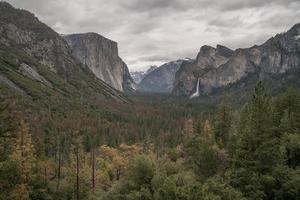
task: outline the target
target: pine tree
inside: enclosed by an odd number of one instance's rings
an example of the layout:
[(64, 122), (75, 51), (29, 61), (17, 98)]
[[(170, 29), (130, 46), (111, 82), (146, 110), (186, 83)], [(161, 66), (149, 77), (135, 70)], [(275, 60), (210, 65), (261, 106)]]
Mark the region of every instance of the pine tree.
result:
[(283, 136), (282, 145), (286, 151), (286, 164), (291, 168), (296, 168), (300, 163), (300, 145), (299, 147), (300, 141), (300, 93), (296, 89), (290, 88), (285, 92), (277, 97), (275, 107), (276, 115), (276, 119), (279, 125), (279, 131)]
[(282, 163), (282, 159), (280, 149), (280, 140), (276, 132), (274, 121), (274, 116), (272, 104), (270, 97), (268, 96), (262, 83), (260, 81), (255, 88), (254, 94), (251, 102), (243, 111), (241, 115), (241, 127), (236, 150), (233, 156), (231, 180), (233, 185), (239, 188), (251, 199), (260, 199), (273, 197), (272, 191), (267, 189), (270, 185), (275, 184), (275, 180), (271, 177), (272, 170), (275, 166)]
[(6, 160), (7, 158), (11, 152), (13, 145), (14, 139), (15, 141), (18, 126), (19, 120), (20, 117), (18, 112), (15, 111), (15, 104), (13, 99), (7, 98), (8, 97), (0, 95), (0, 161)]
[(184, 129), (185, 133), (188, 137), (192, 137), (194, 135), (194, 131), (193, 120), (191, 117), (189, 120), (188, 118), (185, 122)]
[(287, 91), (277, 97), (275, 104), (275, 108), (277, 123), (281, 123), (280, 131), (283, 132), (296, 132), (300, 130), (300, 92), (293, 88), (289, 88)]
[(207, 178), (214, 175), (218, 172), (219, 162), (218, 153), (218, 149), (215, 143), (213, 132), (209, 120), (206, 120), (203, 126), (203, 134), (197, 136), (193, 138), (189, 138), (186, 143), (184, 147), (184, 151), (188, 165), (194, 170), (195, 174), (197, 174), (199, 178)]
[(224, 100), (223, 100), (221, 104), (219, 106), (217, 114), (217, 120), (215, 126), (215, 133), (216, 139), (218, 143), (221, 147), (226, 147), (228, 144), (228, 140), (229, 140), (232, 123), (233, 118), (232, 115), (232, 110), (228, 102)]
[(213, 145), (215, 142), (215, 140), (211, 125), (209, 121), (210, 120), (205, 120), (205, 122), (203, 128), (203, 136), (202, 136), (208, 143), (209, 144)]

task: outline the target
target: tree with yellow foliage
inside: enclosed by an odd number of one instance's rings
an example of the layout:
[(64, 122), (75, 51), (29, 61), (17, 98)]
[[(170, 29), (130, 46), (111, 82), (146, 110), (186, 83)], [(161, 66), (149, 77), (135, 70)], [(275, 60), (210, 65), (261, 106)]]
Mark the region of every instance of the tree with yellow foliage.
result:
[(216, 145), (214, 140), (214, 136), (212, 130), (209, 120), (206, 120), (203, 126), (203, 130), (202, 133), (204, 134), (194, 137), (196, 138), (190, 138), (186, 143), (184, 147), (184, 152), (187, 163), (201, 179), (203, 178), (207, 178), (216, 174), (218, 171), (219, 160), (218, 155), (218, 149)]
[(114, 171), (114, 176), (116, 180), (119, 180), (120, 176), (123, 172), (127, 164), (126, 159), (120, 155), (120, 154), (117, 149), (109, 147), (105, 145), (104, 145), (100, 147), (100, 152), (101, 154), (104, 158), (105, 159), (109, 160)]
[(22, 120), (20, 124), (20, 128), (18, 136), (13, 153), (10, 157), (11, 160), (17, 163), (19, 174), (20, 172), (20, 184), (16, 185), (14, 190), (12, 193), (13, 199), (20, 199), (25, 200), (30, 199), (30, 193), (32, 189), (30, 185), (31, 180), (36, 176), (35, 172), (37, 159), (35, 153), (34, 148), (27, 124)]
[(213, 144), (214, 144), (214, 135), (212, 130), (211, 125), (209, 121), (210, 120), (206, 120), (203, 127), (203, 136), (205, 140), (207, 140), (208, 143)]

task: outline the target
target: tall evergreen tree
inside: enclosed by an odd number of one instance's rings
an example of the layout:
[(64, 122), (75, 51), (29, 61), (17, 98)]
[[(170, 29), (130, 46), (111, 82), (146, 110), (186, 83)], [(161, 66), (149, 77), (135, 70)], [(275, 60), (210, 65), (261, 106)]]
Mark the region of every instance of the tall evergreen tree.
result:
[(188, 138), (188, 139), (184, 147), (185, 156), (188, 164), (200, 178), (206, 178), (214, 175), (217, 173), (218, 169), (219, 160), (218, 155), (218, 150), (215, 144), (215, 142), (212, 129), (209, 120), (206, 120), (203, 126), (203, 134), (199, 135), (196, 135), (196, 136), (192, 138)]
[(276, 183), (276, 181), (271, 175), (272, 169), (277, 165), (282, 163), (280, 148), (280, 140), (277, 135), (275, 129), (274, 116), (272, 104), (270, 96), (268, 96), (262, 83), (260, 82), (256, 85), (252, 100), (248, 106), (248, 107), (243, 110), (241, 121), (241, 128), (237, 145), (236, 150), (233, 156), (232, 167), (231, 181), (234, 186), (239, 188), (247, 196), (252, 199), (267, 199), (272, 198), (274, 194), (269, 189), (271, 185)]
[(287, 91), (277, 97), (275, 104), (276, 117), (277, 123), (281, 123), (280, 130), (282, 132), (296, 132), (300, 130), (300, 92), (293, 88), (289, 88)]
[(219, 105), (217, 113), (217, 118), (215, 126), (215, 136), (217, 141), (220, 146), (225, 147), (228, 145), (228, 141), (230, 136), (230, 132), (231, 130), (233, 117), (232, 116), (232, 110), (230, 105), (227, 101), (223, 100), (221, 104)]

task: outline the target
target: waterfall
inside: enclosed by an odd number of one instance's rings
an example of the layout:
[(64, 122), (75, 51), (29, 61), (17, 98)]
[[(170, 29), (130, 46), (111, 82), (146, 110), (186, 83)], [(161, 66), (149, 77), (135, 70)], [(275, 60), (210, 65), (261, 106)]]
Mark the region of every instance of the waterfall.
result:
[(195, 93), (194, 93), (189, 97), (191, 98), (195, 98), (199, 96), (199, 91), (200, 79), (198, 78), (196, 89)]

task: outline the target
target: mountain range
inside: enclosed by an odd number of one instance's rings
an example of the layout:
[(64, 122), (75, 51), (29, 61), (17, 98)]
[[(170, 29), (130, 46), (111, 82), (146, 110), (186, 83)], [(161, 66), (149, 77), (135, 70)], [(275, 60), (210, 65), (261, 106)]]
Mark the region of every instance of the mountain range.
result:
[(6, 2), (0, 1), (0, 77), (1, 87), (11, 89), (21, 95), (36, 98), (44, 98), (54, 93), (58, 93), (71, 98), (78, 96), (88, 96), (94, 94), (107, 98), (111, 98), (119, 100), (126, 101), (126, 98), (121, 91), (133, 90), (135, 86), (126, 65), (118, 55), (117, 43), (107, 39), (97, 34), (92, 33), (63, 36), (59, 34), (43, 23), (31, 13), (25, 10), (15, 8)]
[(241, 48), (234, 50), (218, 44), (215, 48), (207, 45), (201, 47), (197, 57), (193, 60), (183, 61), (181, 60), (167, 63), (159, 67), (151, 73), (147, 74), (138, 85), (138, 90), (145, 92), (168, 93), (175, 97), (191, 97), (212, 96), (235, 94), (240, 95), (240, 92), (245, 91), (254, 87), (255, 83), (259, 80), (263, 81), (270, 88), (273, 93), (291, 85), (298, 87), (300, 86), (299, 80), (300, 62), (300, 24), (295, 24), (291, 29), (286, 32), (277, 35), (271, 38), (261, 45), (256, 45), (249, 48)]
[[(283, 86), (286, 77), (291, 73), (295, 75), (295, 80), (291, 83), (295, 83), (299, 82), (299, 75), (295, 72), (300, 70), (300, 24), (296, 24), (291, 29), (284, 33), (278, 34), (271, 38), (261, 45), (256, 45), (252, 47), (248, 48), (232, 50), (226, 47), (219, 45), (215, 48), (208, 46), (202, 46), (194, 62), (183, 64), (176, 74), (174, 89), (172, 92), (175, 95), (191, 95), (196, 88), (199, 79), (200, 95), (212, 94), (216, 91), (219, 91), (223, 88), (238, 84), (246, 86), (246, 80), (252, 78), (268, 82), (276, 82), (279, 88)], [(277, 77), (282, 77), (278, 80), (281, 82), (276, 81)]]
[(231, 95), (237, 95), (241, 98), (242, 94), (253, 87), (258, 80), (264, 81), (273, 93), (291, 85), (300, 87), (299, 73), (300, 69), (300, 24), (296, 24), (286, 32), (278, 34), (262, 44), (247, 48), (241, 48), (234, 50), (218, 44), (215, 48), (207, 45), (201, 47), (196, 59), (181, 59), (169, 62), (158, 67), (154, 66), (145, 72), (135, 72), (130, 74), (126, 63), (119, 57), (117, 43), (96, 33), (78, 33), (67, 35), (59, 34), (49, 27), (28, 11), (14, 8), (10, 4), (0, 1), (0, 80), (1, 86), (10, 89), (23, 96), (38, 98), (48, 96), (54, 93), (58, 93), (71, 98), (75, 96), (87, 96), (94, 94), (123, 101), (128, 101), (124, 93), (138, 91), (146, 93), (166, 93), (175, 98), (179, 97), (193, 97)]

